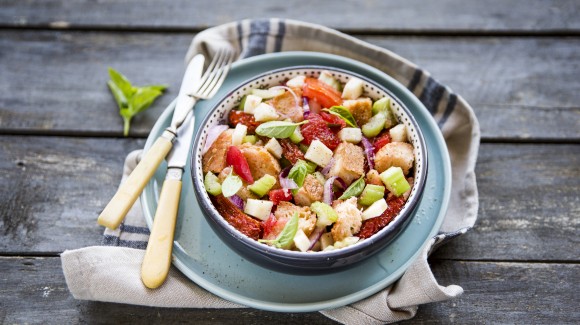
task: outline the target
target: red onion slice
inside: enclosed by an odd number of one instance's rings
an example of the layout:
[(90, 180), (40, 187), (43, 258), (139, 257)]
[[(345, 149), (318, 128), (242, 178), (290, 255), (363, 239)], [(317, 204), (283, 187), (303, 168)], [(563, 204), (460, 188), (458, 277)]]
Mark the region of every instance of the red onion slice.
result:
[(215, 141), (216, 141), (220, 134), (229, 128), (227, 125), (215, 125), (208, 130), (208, 133), (204, 147), (201, 154), (205, 154), (209, 149)]
[(374, 169), (374, 159), (375, 155), (374, 152), (374, 148), (370, 141), (365, 137), (363, 136), (361, 141), (363, 145), (365, 154), (366, 156), (369, 167), (369, 169)]
[(334, 198), (334, 188), (333, 190), (334, 181), (339, 177), (335, 176), (331, 176), (325, 183), (323, 189), (323, 202), (329, 205), (331, 205)]
[(327, 176), (330, 171), (334, 165), (335, 161), (334, 157), (332, 158), (331, 158), (327, 165), (321, 170), (321, 173), (325, 176)]
[(237, 195), (233, 194), (235, 195), (229, 197), (228, 199), (238, 207), (239, 209), (243, 211), (244, 209), (244, 202), (242, 198)]
[(324, 227), (319, 227), (315, 228), (315, 229), (309, 237), (310, 243), (308, 250), (312, 250), (323, 234), (325, 230), (326, 227), (322, 226)]

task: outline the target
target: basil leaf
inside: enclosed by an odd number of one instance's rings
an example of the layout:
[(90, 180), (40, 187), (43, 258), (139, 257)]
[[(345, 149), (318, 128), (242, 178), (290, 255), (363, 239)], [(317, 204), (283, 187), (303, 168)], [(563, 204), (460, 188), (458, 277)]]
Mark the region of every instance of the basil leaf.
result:
[(364, 176), (363, 176), (351, 184), (339, 198), (339, 199), (344, 200), (342, 199), (347, 199), (354, 196), (359, 196), (362, 192), (364, 189), (365, 185)]
[(288, 176), (291, 180), (292, 179), (300, 188), (303, 184), (306, 176), (309, 172), (310, 166), (303, 160), (298, 160), (296, 164), (290, 169)]
[(299, 223), (299, 216), (297, 212), (295, 212), (291, 219), (287, 223), (282, 231), (276, 239), (277, 243), (274, 244), (278, 247), (285, 249), (289, 249), (291, 246), (294, 238), (298, 229)]
[(260, 239), (259, 242), (264, 243), (270, 243), (275, 246), (279, 248), (288, 249), (291, 247), (294, 238), (299, 227), (299, 216), (297, 212), (295, 212), (290, 220), (286, 224), (281, 232), (275, 240), (266, 240)]
[(354, 127), (358, 127), (356, 122), (353, 116), (349, 110), (345, 107), (343, 106), (334, 106), (329, 109), (331, 110), (325, 109), (325, 111), (327, 111), (331, 114), (339, 117), (345, 121), (349, 126)]
[(233, 174), (233, 170), (226, 178), (223, 182), (222, 185), (222, 193), (224, 197), (228, 197), (232, 196), (238, 192), (241, 188), (243, 186), (243, 182), (239, 176)]
[(281, 139), (290, 137), (294, 132), (297, 126), (307, 123), (309, 121), (303, 121), (299, 123), (295, 123), (286, 121), (271, 121), (260, 124), (257, 128), (255, 132), (259, 135), (268, 137)]
[(123, 119), (124, 123), (124, 135), (127, 136), (129, 132), (130, 122), (133, 116), (147, 109), (162, 92), (166, 89), (166, 85), (153, 85), (142, 87), (138, 87), (132, 86), (129, 80), (119, 72), (109, 67), (108, 71), (111, 79), (107, 83), (119, 108), (119, 113)]

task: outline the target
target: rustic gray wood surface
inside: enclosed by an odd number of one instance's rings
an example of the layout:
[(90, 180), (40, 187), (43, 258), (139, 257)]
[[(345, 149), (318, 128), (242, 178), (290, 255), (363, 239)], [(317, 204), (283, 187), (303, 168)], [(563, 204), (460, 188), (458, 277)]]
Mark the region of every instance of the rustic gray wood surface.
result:
[[(0, 323), (182, 323), (329, 324), (334, 323), (317, 313), (295, 314), (275, 313), (251, 309), (218, 310), (166, 309), (74, 300), (67, 290), (58, 256), (62, 251), (101, 243), (102, 230), (94, 220), (116, 190), (125, 154), (141, 147), (156, 119), (177, 92), (182, 73), (184, 52), (195, 33), (214, 25), (248, 17), (282, 17), (324, 24), (395, 52), (416, 63), (464, 97), (474, 107), (481, 125), (482, 141), (476, 170), (480, 199), (479, 221), (472, 231), (441, 248), (429, 259), (440, 284), (460, 284), (466, 293), (455, 300), (421, 306), (416, 318), (406, 323), (579, 323), (580, 292), (580, 90), (580, 4), (576, 1), (502, 1), (468, 2), (456, 0), (388, 2), (378, 1), (317, 1), (269, 1), (261, 6), (249, 1), (236, 1), (236, 11), (228, 1), (169, 2), (141, 1), (11, 1), (0, 1)], [(105, 84), (109, 66), (122, 70), (135, 84), (166, 83), (171, 89), (151, 109), (134, 120), (130, 138), (122, 138), (122, 122)]]

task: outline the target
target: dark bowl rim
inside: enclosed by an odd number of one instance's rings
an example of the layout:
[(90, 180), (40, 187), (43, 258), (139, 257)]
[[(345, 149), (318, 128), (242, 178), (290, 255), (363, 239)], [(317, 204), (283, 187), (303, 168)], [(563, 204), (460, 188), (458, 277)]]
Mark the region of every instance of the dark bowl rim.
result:
[[(410, 111), (392, 91), (368, 77), (345, 69), (322, 65), (294, 65), (264, 72), (247, 79), (233, 87), (223, 96), (216, 103), (206, 114), (199, 126), (199, 130), (196, 134), (191, 150), (190, 161), (190, 169), (194, 192), (203, 211), (209, 215), (213, 223), (217, 224), (231, 236), (245, 245), (257, 250), (263, 254), (271, 255), (274, 259), (278, 257), (294, 259), (298, 261), (304, 261), (326, 259), (338, 259), (352, 255), (352, 253), (362, 251), (381, 239), (395, 233), (384, 246), (388, 246), (402, 231), (408, 220), (413, 214), (417, 205), (421, 200), (427, 177), (429, 159), (427, 154), (426, 143), (421, 128)], [(230, 225), (220, 214), (216, 212), (211, 201), (205, 199), (203, 195), (204, 190), (201, 186), (203, 180), (196, 179), (197, 160), (195, 156), (201, 141), (202, 129), (209, 121), (212, 115), (226, 99), (243, 86), (263, 77), (280, 72), (298, 69), (310, 69), (335, 71), (359, 78), (388, 94), (406, 113), (410, 121), (417, 131), (423, 161), (422, 176), (417, 187), (417, 191), (412, 201), (407, 201), (403, 208), (403, 213), (399, 213), (388, 225), (370, 237), (353, 245), (347, 247), (329, 251), (305, 252), (286, 250), (260, 243), (248, 237)]]

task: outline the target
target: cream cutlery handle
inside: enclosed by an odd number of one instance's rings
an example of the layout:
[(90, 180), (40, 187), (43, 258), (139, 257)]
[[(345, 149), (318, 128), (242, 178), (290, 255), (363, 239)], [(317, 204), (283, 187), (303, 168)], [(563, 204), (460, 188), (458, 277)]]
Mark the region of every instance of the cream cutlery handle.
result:
[(172, 140), (175, 136), (166, 130), (155, 142), (151, 148), (147, 151), (142, 159), (126, 180), (119, 188), (116, 193), (99, 216), (98, 219), (98, 224), (113, 229), (117, 228), (140, 194), (149, 180), (157, 169), (172, 147)]
[(141, 278), (143, 283), (149, 288), (154, 289), (160, 286), (165, 280), (170, 269), (175, 228), (180, 197), (182, 184), (181, 180), (170, 179), (166, 179), (163, 184), (156, 213), (154, 218), (153, 225), (141, 269)]

